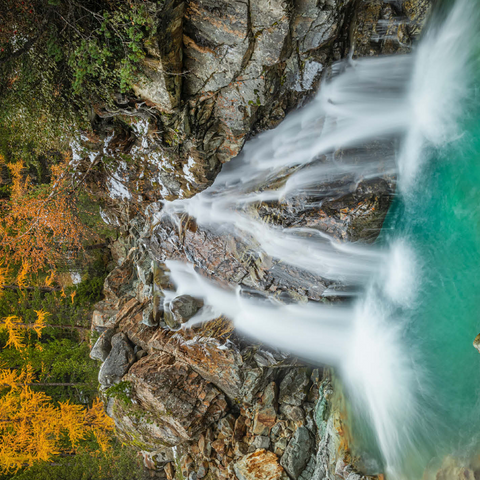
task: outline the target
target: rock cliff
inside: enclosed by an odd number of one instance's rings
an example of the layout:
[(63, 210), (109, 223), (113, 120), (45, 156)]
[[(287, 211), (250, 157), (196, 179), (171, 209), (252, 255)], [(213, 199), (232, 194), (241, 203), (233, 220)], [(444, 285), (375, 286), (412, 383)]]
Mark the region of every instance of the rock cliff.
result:
[[(289, 268), (272, 258), (256, 255), (246, 241), (197, 226), (194, 220), (184, 216), (175, 223), (167, 218), (153, 224), (144, 210), (159, 211), (158, 200), (192, 196), (210, 185), (224, 163), (236, 156), (250, 135), (276, 126), (290, 110), (308, 100), (333, 62), (348, 55), (367, 56), (407, 52), (424, 22), (429, 2), (422, 0), (387, 2), (380, 0), (269, 0), (228, 2), (221, 0), (169, 0), (152, 10), (158, 18), (158, 41), (149, 46), (149, 54), (136, 88), (137, 100), (118, 98), (119, 109), (113, 122), (103, 111), (97, 120), (98, 137), (81, 140), (89, 148), (91, 165), (99, 158), (109, 158), (96, 189), (105, 199), (104, 220), (119, 227), (123, 235), (111, 247), (116, 265), (104, 283), (105, 299), (96, 306), (91, 327), (102, 334), (90, 354), (103, 363), (99, 377), (109, 414), (114, 418), (120, 439), (142, 451), (147, 465), (163, 479), (300, 480), (381, 478), (363, 473), (349, 450), (340, 394), (331, 372), (241, 338), (224, 317), (190, 329), (179, 329), (202, 305), (200, 300), (185, 295), (169, 298), (172, 289), (164, 261), (179, 258), (193, 262), (199, 271), (221, 283), (248, 287), (261, 295), (272, 294), (282, 301), (328, 301), (322, 294), (333, 283), (313, 274)], [(328, 185), (321, 209), (276, 202), (254, 205), (251, 214), (282, 226), (313, 226), (343, 241), (373, 241), (383, 223), (394, 188), (394, 178), (360, 181), (346, 180), (337, 185)], [(86, 154), (79, 145), (78, 158)]]

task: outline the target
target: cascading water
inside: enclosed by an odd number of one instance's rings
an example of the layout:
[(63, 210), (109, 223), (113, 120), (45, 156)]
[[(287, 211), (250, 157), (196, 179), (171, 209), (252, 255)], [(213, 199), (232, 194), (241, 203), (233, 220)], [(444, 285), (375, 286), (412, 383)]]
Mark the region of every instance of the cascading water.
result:
[[(360, 450), (372, 454), (376, 447), (361, 438), (372, 438), (380, 452), (380, 459), (390, 478), (413, 480), (421, 477), (427, 464), (449, 453), (473, 453), (480, 445), (474, 426), (479, 410), (476, 393), (480, 386), (480, 369), (471, 342), (480, 327), (475, 298), (480, 286), (474, 271), (480, 257), (477, 205), (480, 168), (475, 165), (475, 120), (461, 118), (474, 104), (472, 77), (473, 55), (469, 45), (475, 44), (476, 1), (458, 0), (439, 24), (433, 22), (418, 48), (411, 55), (353, 60), (334, 66), (331, 75), (311, 104), (289, 116), (279, 127), (249, 142), (238, 159), (226, 166), (211, 188), (188, 200), (166, 203), (160, 215), (175, 219), (187, 212), (198, 224), (240, 237), (264, 254), (344, 285), (363, 286), (362, 294), (351, 304), (328, 306), (318, 303), (284, 305), (272, 299), (253, 299), (237, 291), (222, 290), (197, 274), (192, 266), (171, 261), (167, 263), (178, 292), (203, 297), (212, 310), (188, 322), (187, 326), (224, 313), (247, 335), (311, 361), (333, 365), (339, 373), (353, 408), (352, 429)], [(371, 177), (392, 175), (398, 172), (398, 195), (376, 248), (337, 242), (315, 229), (270, 227), (247, 213), (252, 203), (290, 199), (300, 195), (314, 198), (335, 190), (336, 181), (347, 176), (352, 183)]]

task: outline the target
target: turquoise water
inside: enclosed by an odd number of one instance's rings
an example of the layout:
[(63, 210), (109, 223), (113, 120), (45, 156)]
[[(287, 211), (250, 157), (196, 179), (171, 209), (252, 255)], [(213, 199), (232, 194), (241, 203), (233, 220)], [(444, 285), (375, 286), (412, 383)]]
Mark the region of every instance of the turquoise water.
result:
[(480, 455), (480, 355), (471, 343), (480, 331), (480, 120), (480, 115), (469, 115), (463, 121), (463, 136), (440, 150), (430, 153), (413, 188), (405, 195), (398, 195), (391, 208), (378, 243), (387, 246), (399, 239), (404, 240), (414, 254), (416, 295), (412, 304), (398, 308), (388, 320), (402, 325), (402, 342), (411, 361), (411, 367), (416, 374), (417, 415), (405, 435), (412, 444), (405, 444), (400, 467), (405, 478), (412, 480), (420, 478), (428, 465), (435, 471), (446, 455), (453, 455), (461, 459), (463, 465), (468, 466), (471, 458)]
[(463, 454), (479, 446), (480, 430), (480, 355), (471, 344), (480, 330), (480, 130), (477, 122), (472, 122), (465, 136), (430, 158), (415, 188), (405, 200), (398, 198), (385, 225), (385, 240), (390, 242), (394, 238), (406, 238), (415, 253), (419, 278), (416, 300), (412, 308), (402, 312), (408, 321), (404, 336), (404, 344), (410, 349), (424, 376), (418, 380), (427, 388), (421, 405), (430, 431), (415, 433), (433, 444), (428, 446), (442, 453), (449, 452)]
[[(389, 465), (376, 442), (371, 421), (361, 412), (353, 415), (352, 430), (357, 449), (371, 467), (371, 473), (389, 470), (388, 479), (414, 480), (435, 477), (435, 473), (449, 455), (456, 458), (456, 464), (473, 469), (479, 476), (480, 440), (480, 354), (471, 344), (480, 331), (480, 103), (476, 81), (471, 81), (462, 114), (457, 120), (459, 136), (448, 144), (422, 152), (420, 166), (414, 182), (402, 189), (402, 177), (399, 178), (399, 192), (393, 203), (377, 242), (378, 246), (387, 250), (400, 241), (413, 255), (404, 260), (413, 264), (415, 296), (396, 306), (382, 291), (383, 286), (378, 282), (375, 294), (369, 294), (374, 301), (384, 305), (385, 322), (401, 331), (399, 340), (407, 359), (407, 368), (411, 373), (414, 405), (405, 400), (405, 411), (411, 416), (392, 433), (399, 436), (399, 446), (394, 465)], [(477, 56), (472, 54), (469, 71), (458, 71), (458, 78), (463, 80), (466, 75), (480, 77)], [(479, 43), (476, 31), (464, 45), (473, 50)]]

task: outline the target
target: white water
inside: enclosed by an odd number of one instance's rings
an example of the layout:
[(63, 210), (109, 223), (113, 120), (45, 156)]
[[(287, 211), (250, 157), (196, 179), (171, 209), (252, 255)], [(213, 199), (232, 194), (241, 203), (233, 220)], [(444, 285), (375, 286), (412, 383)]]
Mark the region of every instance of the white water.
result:
[[(215, 286), (195, 272), (192, 266), (174, 262), (167, 262), (177, 291), (204, 298), (213, 317), (224, 314), (234, 321), (239, 330), (256, 339), (311, 361), (329, 364), (338, 369), (355, 408), (369, 418), (391, 478), (404, 478), (401, 473), (404, 451), (416, 445), (412, 427), (422, 423), (426, 432), (429, 428), (429, 418), (418, 411), (418, 385), (426, 382), (415, 360), (402, 343), (402, 322), (392, 323), (391, 314), (396, 307), (413, 308), (421, 269), (415, 254), (405, 238), (384, 251), (361, 245), (342, 244), (315, 230), (272, 227), (249, 215), (246, 207), (254, 202), (269, 201), (285, 202), (300, 195), (315, 196), (321, 186), (349, 176), (353, 181), (399, 172), (399, 191), (406, 196), (419, 173), (426, 149), (439, 147), (457, 136), (456, 121), (467, 85), (458, 72), (466, 72), (469, 54), (465, 46), (474, 17), (471, 2), (458, 1), (441, 27), (429, 31), (416, 51), (409, 55), (355, 60), (335, 65), (331, 79), (323, 84), (318, 95), (308, 106), (292, 114), (276, 129), (261, 135), (247, 144), (240, 157), (225, 168), (210, 189), (190, 199), (167, 203), (161, 213), (176, 218), (186, 212), (201, 225), (240, 237), (265, 254), (329, 279), (364, 287), (365, 294), (351, 307), (330, 307), (317, 303), (286, 305), (270, 300), (255, 300), (243, 296), (240, 289), (226, 291)], [(288, 178), (276, 189), (268, 189), (268, 185), (288, 174)]]

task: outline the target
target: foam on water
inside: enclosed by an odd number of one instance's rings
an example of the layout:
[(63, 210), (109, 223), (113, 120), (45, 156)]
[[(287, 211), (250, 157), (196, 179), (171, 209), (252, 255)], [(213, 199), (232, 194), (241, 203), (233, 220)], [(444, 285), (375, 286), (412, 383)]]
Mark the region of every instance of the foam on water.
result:
[[(324, 82), (317, 96), (309, 105), (287, 117), (279, 127), (248, 142), (240, 156), (224, 169), (210, 189), (190, 199), (166, 203), (160, 215), (175, 219), (185, 213), (195, 218), (198, 224), (239, 237), (271, 257), (329, 279), (364, 287), (364, 294), (350, 307), (329, 307), (316, 303), (285, 305), (270, 299), (260, 300), (245, 297), (239, 289), (227, 291), (202, 278), (191, 266), (167, 262), (178, 291), (203, 298), (210, 307), (188, 325), (223, 313), (232, 319), (238, 329), (260, 341), (314, 362), (332, 365), (338, 369), (354, 409), (369, 421), (391, 478), (404, 478), (405, 459), (420, 454), (418, 431), (429, 432), (432, 427), (430, 413), (420, 410), (425, 393), (419, 386), (429, 384), (414, 351), (404, 344), (404, 331), (408, 326), (404, 312), (415, 307), (421, 274), (420, 262), (406, 237), (397, 239), (385, 249), (339, 243), (316, 230), (272, 227), (249, 215), (246, 205), (263, 201), (286, 201), (300, 195), (312, 195), (320, 185), (332, 184), (346, 175), (353, 181), (394, 173), (398, 165), (400, 193), (406, 197), (419, 176), (429, 148), (439, 148), (459, 135), (457, 122), (468, 88), (469, 36), (475, 23), (474, 0), (458, 0), (443, 23), (428, 30), (419, 48), (410, 55), (352, 60), (333, 66), (331, 77)], [(380, 145), (381, 154), (372, 154), (368, 146)], [(276, 180), (277, 188), (268, 188)]]
[(465, 103), (470, 88), (472, 57), (476, 37), (475, 30), (478, 17), (474, 0), (458, 0), (444, 22), (429, 29), (418, 48), (408, 96), (410, 120), (399, 163), (399, 171), (401, 180), (400, 187), (407, 191), (414, 183), (425, 157), (425, 149), (429, 147), (441, 147), (461, 135), (458, 129), (458, 121), (465, 109)]

